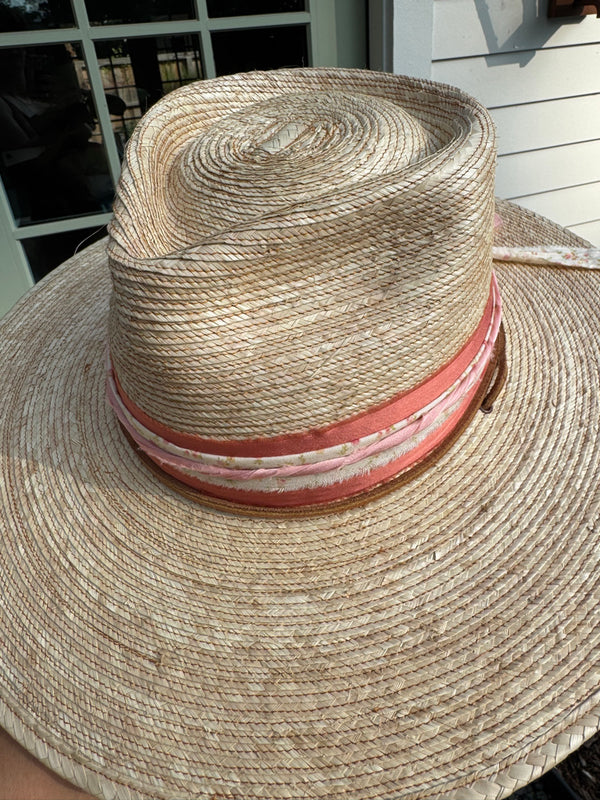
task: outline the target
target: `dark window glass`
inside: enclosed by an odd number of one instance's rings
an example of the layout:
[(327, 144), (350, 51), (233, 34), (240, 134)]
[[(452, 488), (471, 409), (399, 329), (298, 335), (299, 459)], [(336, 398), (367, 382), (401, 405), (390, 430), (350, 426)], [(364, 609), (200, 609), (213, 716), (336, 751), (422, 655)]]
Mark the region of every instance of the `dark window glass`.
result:
[(0, 49), (0, 171), (17, 225), (22, 225), (106, 211), (110, 209), (113, 193), (105, 152), (98, 126), (96, 111), (89, 87), (85, 65), (78, 43), (63, 43), (39, 46)]
[(113, 121), (113, 126), (120, 152), (142, 114), (163, 95), (182, 85), (202, 78), (201, 55), (199, 37), (194, 34), (176, 36), (130, 38), (126, 40), (112, 40), (95, 43), (105, 91)]
[(70, 0), (28, 0), (24, 2), (17, 0), (0, 0), (0, 32), (22, 31), (27, 30), (71, 27), (75, 26)]
[(78, 230), (25, 239), (21, 241), (28, 259), (34, 280), (38, 281), (53, 269), (82, 249), (106, 235), (106, 226)]
[(91, 25), (137, 23), (189, 19), (195, 19), (194, 7), (192, 0), (86, 0), (85, 4)]
[(276, 13), (297, 12), (305, 10), (305, 0), (208, 0), (207, 5), (208, 13), (210, 17), (219, 17), (241, 15), (250, 15), (272, 13)]
[(217, 75), (221, 75), (258, 69), (263, 70), (285, 67), (308, 66), (307, 28), (303, 25), (226, 31), (213, 32), (212, 37), (213, 51)]

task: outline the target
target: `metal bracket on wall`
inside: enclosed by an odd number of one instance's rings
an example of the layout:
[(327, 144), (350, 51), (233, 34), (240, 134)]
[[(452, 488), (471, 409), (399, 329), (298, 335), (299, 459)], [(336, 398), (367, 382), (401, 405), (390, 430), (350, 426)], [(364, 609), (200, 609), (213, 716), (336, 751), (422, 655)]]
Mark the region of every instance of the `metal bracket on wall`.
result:
[(600, 18), (600, 0), (548, 0), (548, 18), (580, 17), (591, 14), (595, 14)]

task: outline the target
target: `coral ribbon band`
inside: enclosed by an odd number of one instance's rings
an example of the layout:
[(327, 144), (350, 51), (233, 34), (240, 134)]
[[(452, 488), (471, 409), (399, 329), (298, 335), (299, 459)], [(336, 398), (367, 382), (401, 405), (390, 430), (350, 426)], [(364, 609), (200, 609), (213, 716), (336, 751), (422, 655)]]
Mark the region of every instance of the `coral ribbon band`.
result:
[(270, 507), (293, 507), (323, 503), (348, 497), (386, 481), (421, 461), (444, 441), (460, 423), (475, 394), (489, 365), (501, 321), (501, 303), (496, 280), (493, 276), (489, 300), (480, 324), (470, 339), (452, 361), (416, 388), (358, 416), (319, 431), (241, 442), (221, 442), (177, 433), (151, 419), (126, 396), (110, 364), (107, 382), (107, 396), (125, 430), (138, 447), (166, 473), (200, 492), (237, 503)]
[(259, 458), (279, 456), (325, 449), (360, 439), (383, 429), (418, 412), (425, 407), (456, 381), (476, 356), (487, 333), (494, 306), (494, 291), (499, 300), (499, 292), (494, 278), (488, 301), (480, 324), (455, 358), (420, 385), (360, 414), (321, 429), (272, 437), (260, 437), (249, 439), (218, 440), (180, 432), (172, 429), (149, 416), (127, 396), (115, 371), (113, 375), (119, 397), (131, 415), (150, 431), (179, 447), (221, 456)]
[(179, 481), (203, 494), (245, 506), (251, 506), (273, 508), (297, 508), (326, 504), (352, 497), (390, 480), (407, 470), (414, 464), (420, 463), (431, 452), (449, 437), (461, 421), (465, 411), (477, 390), (475, 386), (459, 409), (425, 441), (402, 457), (380, 467), (342, 482), (305, 489), (266, 492), (230, 486), (223, 486), (207, 483), (198, 478), (183, 474), (178, 470), (164, 464), (160, 464), (160, 469)]

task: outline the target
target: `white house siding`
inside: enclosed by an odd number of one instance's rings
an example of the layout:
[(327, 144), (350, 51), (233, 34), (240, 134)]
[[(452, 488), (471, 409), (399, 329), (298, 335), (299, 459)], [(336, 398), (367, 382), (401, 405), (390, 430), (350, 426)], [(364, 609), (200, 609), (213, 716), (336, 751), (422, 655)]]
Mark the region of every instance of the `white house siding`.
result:
[(490, 109), (498, 130), (497, 194), (552, 218), (600, 246), (600, 21), (593, 16), (577, 20), (547, 20), (547, 0), (433, 0), (431, 67), (430, 77), (459, 86), (476, 97)]

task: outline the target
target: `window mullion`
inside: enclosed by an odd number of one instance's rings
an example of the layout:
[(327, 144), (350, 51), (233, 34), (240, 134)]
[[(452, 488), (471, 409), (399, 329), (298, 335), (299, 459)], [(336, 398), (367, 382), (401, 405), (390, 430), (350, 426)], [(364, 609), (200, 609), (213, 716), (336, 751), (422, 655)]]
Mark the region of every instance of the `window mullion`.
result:
[(335, 10), (335, 0), (310, 0), (309, 7), (311, 22), (309, 28), (310, 66), (335, 66), (337, 62), (337, 40)]
[(80, 40), (81, 34), (77, 28), (60, 28), (49, 30), (38, 30), (18, 31), (2, 33), (0, 35), (2, 43), (2, 47), (23, 47), (43, 44), (41, 45), (60, 43)]
[(83, 0), (71, 0), (75, 17), (81, 36), (81, 43), (93, 99), (104, 144), (111, 176), (115, 186), (119, 178), (121, 170), (120, 160), (104, 90), (101, 73), (94, 43), (91, 37), (91, 28)]
[(16, 239), (20, 240), (57, 233), (68, 232), (85, 228), (99, 228), (103, 227), (109, 223), (113, 213), (107, 212), (100, 213), (54, 220), (47, 222), (30, 224), (25, 227), (17, 229), (13, 234)]
[(211, 34), (209, 28), (209, 21), (206, 3), (206, 0), (194, 0), (194, 4), (200, 28), (199, 34), (201, 39), (202, 51), (203, 70), (205, 78), (212, 78), (216, 77), (216, 70), (213, 52)]
[(216, 31), (243, 28), (247, 29), (269, 27), (273, 28), (287, 26), (295, 24), (308, 24), (311, 20), (311, 15), (307, 12), (291, 12), (285, 13), (255, 15), (242, 15), (234, 17), (221, 17), (207, 20), (209, 30)]
[(181, 34), (198, 33), (198, 20), (192, 20), (179, 20), (152, 22), (110, 24), (94, 25), (89, 26), (89, 35), (92, 40), (97, 41), (124, 38), (131, 38), (151, 36), (175, 36)]
[(33, 278), (22, 245), (15, 238), (16, 227), (10, 204), (3, 185), (0, 180), (0, 279), (2, 291), (0, 293), (0, 318), (33, 284)]

